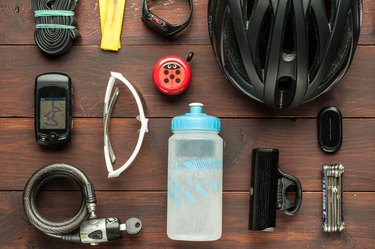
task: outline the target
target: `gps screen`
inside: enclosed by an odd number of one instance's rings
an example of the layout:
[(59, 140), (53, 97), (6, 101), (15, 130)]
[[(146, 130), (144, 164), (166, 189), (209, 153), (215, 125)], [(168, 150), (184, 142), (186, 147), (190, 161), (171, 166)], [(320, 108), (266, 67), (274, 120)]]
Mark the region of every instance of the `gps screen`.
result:
[(51, 130), (56, 129), (66, 129), (66, 98), (61, 97), (63, 98), (41, 98), (40, 101), (40, 129), (47, 129)]

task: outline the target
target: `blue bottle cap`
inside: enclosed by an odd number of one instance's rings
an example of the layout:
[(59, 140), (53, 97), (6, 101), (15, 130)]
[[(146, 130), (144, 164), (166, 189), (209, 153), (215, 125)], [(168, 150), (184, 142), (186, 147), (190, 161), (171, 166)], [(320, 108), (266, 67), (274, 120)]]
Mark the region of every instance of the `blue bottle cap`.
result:
[(192, 103), (188, 106), (190, 106), (190, 112), (186, 113), (185, 115), (177, 116), (172, 119), (171, 128), (172, 131), (185, 131), (192, 130), (211, 131), (220, 132), (220, 119), (216, 117), (207, 115), (205, 112), (204, 114), (202, 108), (204, 104), (198, 103)]

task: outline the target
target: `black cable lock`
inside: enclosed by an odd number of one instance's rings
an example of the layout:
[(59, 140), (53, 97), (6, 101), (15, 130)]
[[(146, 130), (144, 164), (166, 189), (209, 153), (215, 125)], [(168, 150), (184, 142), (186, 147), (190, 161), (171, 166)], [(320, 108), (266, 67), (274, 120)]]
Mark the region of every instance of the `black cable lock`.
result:
[[(131, 218), (127, 220), (125, 224), (121, 224), (120, 218), (105, 218), (97, 219), (96, 214), (96, 197), (93, 185), (82, 171), (70, 165), (61, 163), (46, 166), (40, 169), (33, 174), (28, 181), (24, 189), (23, 200), (24, 210), (29, 221), (33, 226), (42, 232), (52, 237), (61, 239), (67, 241), (81, 243), (89, 243), (92, 245), (121, 238), (121, 232), (126, 231), (130, 234), (138, 234), (142, 228), (142, 222), (137, 218)], [(51, 221), (41, 216), (37, 209), (35, 201), (40, 189), (46, 182), (59, 177), (65, 177), (73, 180), (80, 188), (82, 192), (82, 200), (80, 208), (76, 215), (63, 221)]]
[(46, 54), (50, 56), (58, 56), (67, 52), (72, 46), (74, 40), (81, 36), (80, 35), (76, 28), (76, 20), (74, 10), (77, 4), (78, 0), (32, 0), (32, 6), (35, 18), (36, 29), (34, 33), (34, 39), (37, 46)]
[(148, 8), (147, 1), (149, 0), (144, 0), (143, 2), (142, 13), (142, 20), (146, 26), (155, 31), (163, 36), (167, 37), (171, 37), (177, 34), (187, 27), (190, 22), (192, 18), (193, 10), (193, 0), (188, 0), (189, 2), (189, 17), (181, 24), (177, 24), (177, 25), (169, 23), (163, 19), (151, 12)]

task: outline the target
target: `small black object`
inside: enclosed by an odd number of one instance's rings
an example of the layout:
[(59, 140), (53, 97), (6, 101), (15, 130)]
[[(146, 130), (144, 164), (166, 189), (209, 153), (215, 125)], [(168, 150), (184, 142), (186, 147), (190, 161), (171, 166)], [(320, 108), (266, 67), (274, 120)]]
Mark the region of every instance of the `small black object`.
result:
[(193, 58), (194, 56), (194, 52), (190, 52), (187, 57), (186, 60), (189, 64), (190, 62)]
[(189, 17), (181, 24), (176, 25), (168, 23), (168, 22), (158, 16), (154, 14), (148, 9), (147, 0), (144, 0), (143, 3), (142, 14), (141, 18), (145, 25), (149, 27), (149, 28), (166, 37), (171, 37), (177, 34), (187, 27), (190, 22), (192, 18), (193, 10), (193, 0), (188, 0), (189, 2)]
[(68, 75), (59, 73), (48, 73), (37, 76), (35, 84), (35, 137), (38, 143), (46, 146), (61, 145), (69, 142), (71, 138), (72, 120), (72, 91), (71, 80)]
[(324, 107), (320, 112), (318, 118), (318, 139), (320, 147), (323, 151), (329, 153), (333, 153), (337, 152), (340, 148), (342, 143), (342, 117), (341, 113), (338, 108), (332, 107)]
[[(252, 160), (252, 173), (250, 194), (249, 223), (249, 230), (264, 231), (273, 231), (276, 226), (276, 210), (279, 209), (283, 214), (290, 215), (294, 215), (299, 210), (302, 200), (302, 188), (298, 179), (281, 171), (278, 167), (279, 151), (278, 149), (266, 148), (253, 149)], [(289, 202), (286, 196), (287, 189), (292, 186), (296, 188), (296, 195), (294, 203)]]

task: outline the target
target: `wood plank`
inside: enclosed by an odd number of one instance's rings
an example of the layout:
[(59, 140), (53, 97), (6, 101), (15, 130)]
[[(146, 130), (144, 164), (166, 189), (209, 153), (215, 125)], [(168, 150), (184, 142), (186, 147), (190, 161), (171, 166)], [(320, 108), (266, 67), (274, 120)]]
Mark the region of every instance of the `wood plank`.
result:
[[(31, 0), (3, 0), (0, 4), (0, 29), (2, 32), (0, 35), (0, 44), (34, 44), (33, 35), (35, 27), (31, 4)], [(146, 44), (163, 44), (170, 41), (159, 36), (145, 27), (141, 20), (141, 7), (142, 1), (134, 0), (128, 0), (127, 2), (121, 38), (123, 45)], [(79, 1), (76, 11), (76, 15), (78, 22), (78, 30), (82, 36), (76, 45), (92, 45), (99, 46), (101, 37), (98, 5), (96, 0)], [(208, 0), (201, 0), (199, 1), (194, 1), (194, 13), (190, 26), (173, 41), (174, 44), (209, 44), (208, 30), (207, 25), (207, 6)], [(153, 8), (153, 11), (165, 19), (172, 23), (181, 23), (187, 15), (187, 11), (188, 5), (186, 1), (167, 0), (162, 6)], [(375, 44), (374, 22), (375, 10), (375, 3), (370, 0), (364, 0), (364, 18), (361, 37), (360, 44)]]
[[(185, 111), (189, 103), (200, 101), (204, 103), (206, 112), (219, 117), (272, 117), (279, 116), (316, 117), (321, 108), (328, 105), (339, 107), (345, 117), (375, 117), (375, 88), (372, 83), (375, 78), (375, 71), (372, 65), (375, 57), (375, 47), (363, 47), (358, 50), (351, 68), (341, 83), (328, 93), (314, 101), (298, 108), (285, 110), (271, 109), (244, 96), (230, 85), (221, 72), (216, 62), (210, 46), (174, 46), (162, 45), (156, 50), (151, 46), (135, 46), (123, 48), (127, 53), (120, 53), (115, 56), (93, 47), (80, 47), (75, 48), (61, 60), (51, 60), (45, 57), (34, 47), (15, 47), (4, 46), (0, 47), (0, 63), (3, 73), (0, 82), (0, 106), (9, 106), (9, 102), (18, 103), (9, 108), (1, 108), (0, 117), (33, 117), (33, 98), (35, 77), (39, 74), (51, 71), (65, 72), (71, 76), (75, 92), (74, 117), (100, 117), (102, 113), (104, 95), (109, 76), (111, 70), (123, 73), (142, 93), (147, 107), (147, 115), (153, 117), (172, 117)], [(193, 76), (191, 85), (184, 94), (173, 97), (168, 97), (158, 92), (152, 82), (151, 72), (154, 64), (160, 57), (170, 53), (184, 56), (191, 50), (195, 51), (196, 55), (192, 63)], [(136, 115), (135, 104), (127, 91), (120, 95), (119, 101), (114, 111), (114, 117), (131, 117)], [(125, 91), (127, 87), (120, 88)]]
[[(280, 168), (284, 171), (299, 178), (305, 191), (321, 191), (321, 166), (324, 162), (328, 163), (341, 162), (345, 167), (345, 181), (344, 190), (349, 191), (375, 191), (375, 158), (370, 155), (375, 155), (375, 119), (345, 119), (343, 124), (344, 130), (343, 145), (340, 151), (333, 155), (328, 155), (320, 151), (317, 142), (316, 120), (312, 119), (223, 119), (221, 135), (225, 141), (224, 158), (224, 189), (230, 191), (249, 191), (250, 181), (251, 149), (258, 147), (272, 147), (280, 149)], [(75, 119), (74, 134), (71, 142), (65, 149), (52, 151), (43, 149), (34, 142), (33, 119), (0, 119), (0, 155), (2, 159), (0, 167), (0, 190), (22, 190), (27, 180), (38, 168), (52, 163), (65, 162), (80, 168), (87, 174), (98, 190), (166, 190), (167, 172), (167, 143), (170, 133), (170, 119), (151, 119), (149, 123), (150, 132), (146, 134), (144, 144), (138, 157), (131, 168), (116, 179), (108, 179), (103, 157), (102, 119)], [(136, 131), (139, 127), (139, 123), (134, 119), (112, 119), (110, 138), (117, 156), (117, 165), (124, 163), (133, 151), (137, 138)]]
[[(128, 236), (116, 241), (101, 246), (101, 248), (217, 248), (225, 249), (240, 248), (256, 248), (263, 249), (276, 248), (280, 249), (295, 248), (308, 248), (312, 249), (325, 248), (354, 248), (369, 249), (375, 247), (375, 224), (373, 220), (373, 204), (375, 200), (375, 192), (366, 192), (344, 193), (344, 203), (346, 230), (338, 234), (327, 234), (322, 231), (321, 216), (321, 193), (305, 193), (302, 206), (298, 214), (293, 217), (288, 217), (278, 214), (275, 232), (269, 233), (248, 231), (248, 209), (249, 197), (247, 193), (225, 193), (223, 197), (223, 235), (220, 240), (213, 242), (207, 242), (193, 243), (169, 240), (166, 235), (166, 193), (134, 192), (97, 192), (98, 200), (97, 208), (99, 217), (118, 217), (124, 219), (131, 217), (138, 217), (142, 220), (144, 228), (140, 234), (132, 237)], [(22, 208), (22, 192), (0, 192), (0, 234), (2, 238), (0, 242), (0, 248), (83, 248), (80, 244), (69, 243), (49, 237), (38, 231), (28, 223)], [(79, 206), (79, 196), (70, 192), (46, 192), (41, 195), (41, 213), (51, 218), (68, 217), (74, 213), (70, 203), (76, 203), (75, 207)]]
[(362, 44), (374, 44), (375, 40), (375, 26), (374, 28), (375, 22), (375, 16), (372, 12), (372, 10), (375, 10), (375, 2), (370, 0), (366, 1), (366, 0), (362, 2), (364, 2), (364, 9), (363, 22), (361, 31), (360, 42)]

